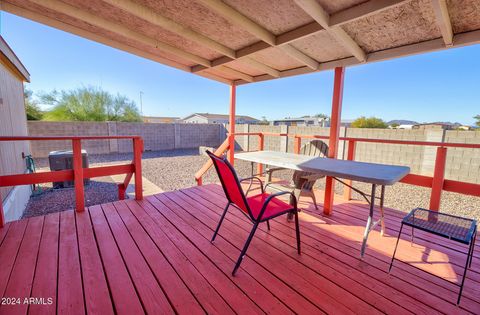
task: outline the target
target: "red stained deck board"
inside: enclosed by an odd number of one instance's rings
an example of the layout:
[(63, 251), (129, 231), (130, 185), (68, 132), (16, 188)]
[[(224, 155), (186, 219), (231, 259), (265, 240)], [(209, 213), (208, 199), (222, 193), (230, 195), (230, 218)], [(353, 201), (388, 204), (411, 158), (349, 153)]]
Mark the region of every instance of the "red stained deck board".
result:
[[(334, 237), (331, 242), (342, 243), (351, 247), (358, 252), (363, 232), (367, 210), (365, 210), (363, 222), (359, 223), (360, 218), (356, 218), (348, 215), (352, 203), (345, 203), (341, 205), (336, 205), (336, 210), (333, 215), (327, 217), (319, 215), (317, 210), (306, 210), (303, 215), (310, 216), (300, 221), (312, 221), (312, 218), (316, 218), (317, 223), (306, 224), (302, 222), (302, 234), (309, 233), (317, 233), (314, 237), (315, 242)], [(417, 284), (420, 293), (418, 299), (422, 301), (420, 297), (425, 294), (425, 288), (433, 286), (435, 294), (439, 299), (428, 302), (432, 299), (428, 299), (422, 303), (428, 304), (442, 311), (450, 309), (453, 313), (456, 309), (456, 305), (452, 307), (451, 302), (455, 300), (458, 293), (458, 287), (436, 276), (431, 275), (407, 264), (396, 261), (392, 273), (403, 280), (407, 279)], [(385, 262), (384, 271), (388, 269), (394, 244), (393, 242), (396, 238), (383, 238), (372, 233), (368, 242), (372, 246), (373, 250), (367, 250), (365, 260), (375, 257)], [(462, 307), (474, 313), (478, 313), (480, 308), (476, 297), (479, 283), (473, 280), (467, 279), (462, 300)], [(208, 189), (224, 198), (223, 190), (217, 185), (210, 185)], [(413, 249), (413, 252), (419, 252), (417, 248), (409, 249), (409, 244), (404, 250), (407, 256)], [(207, 192), (202, 191), (205, 198), (212, 201), (212, 194)], [(446, 251), (450, 253), (451, 249), (442, 247)], [(359, 240), (355, 243), (349, 239), (354, 239)], [(344, 218), (344, 220), (336, 221), (340, 217)], [(346, 237), (335, 237), (338, 235), (348, 236)], [(398, 273), (397, 267), (403, 272)], [(426, 266), (427, 271), (432, 266)], [(332, 247), (338, 245), (330, 243)], [(376, 262), (376, 260), (370, 260), (370, 262)], [(469, 270), (467, 276), (473, 270)], [(358, 202), (354, 203), (358, 206)], [(339, 213), (343, 211), (345, 214)], [(399, 224), (400, 220), (395, 224)]]
[(124, 260), (146, 312), (149, 313), (173, 314), (174, 311), (152, 272), (145, 261), (140, 251), (132, 239), (121, 219), (112, 204), (103, 204), (102, 208)]
[[(259, 246), (259, 240), (254, 238), (247, 253), (247, 256), (241, 265), (249, 263), (250, 259), (253, 259), (266, 268), (277, 277), (293, 288), (302, 295), (318, 305), (326, 312), (340, 312), (347, 313), (353, 311), (337, 300), (327, 295), (326, 288), (332, 284), (317, 276), (319, 274), (312, 274), (307, 271), (308, 275), (303, 274), (304, 270), (295, 267), (299, 266), (295, 261), (284, 255), (277, 255), (280, 253), (270, 246)], [(223, 225), (218, 234), (233, 245), (237, 247), (239, 253), (248, 235), (247, 231), (238, 231), (236, 226), (229, 226), (227, 222), (228, 227)], [(200, 211), (195, 211), (194, 215), (200, 215), (199, 220), (209, 226), (212, 230), (216, 227), (217, 221), (205, 215), (206, 211), (199, 206)], [(354, 305), (358, 302), (367, 309), (371, 310), (369, 306), (361, 301), (350, 295), (341, 288), (334, 288), (343, 292), (354, 301), (348, 301)], [(237, 276), (241, 276), (242, 269), (240, 268)]]
[(168, 237), (160, 227), (155, 218), (150, 216), (147, 212), (155, 213), (156, 211), (152, 205), (146, 201), (142, 201), (137, 204), (130, 204), (130, 208), (132, 212), (155, 243), (175, 269), (177, 273), (182, 279), (205, 309), (207, 313), (233, 314), (234, 312), (212, 286), (205, 279), (196, 268)]
[(132, 203), (116, 202), (114, 205), (130, 233), (156, 277), (163, 289), (169, 297), (172, 305), (177, 313), (182, 314), (191, 314), (189, 315), (202, 314), (205, 312), (188, 288), (183, 282), (176, 272), (156, 246), (149, 236), (145, 232), (140, 224), (130, 211), (127, 204)]
[(11, 273), (20, 245), (22, 241), (27, 224), (27, 220), (22, 220), (10, 223), (9, 222), (10, 227), (0, 247), (0, 297), (5, 297), (4, 293), (8, 283)]
[(287, 314), (291, 312), (281, 301), (267, 290), (258, 282), (254, 280), (251, 276), (241, 277), (231, 277), (232, 265), (236, 260), (229, 259), (220, 251), (216, 247), (211, 245), (210, 241), (204, 237), (189, 225), (186, 221), (190, 216), (187, 212), (181, 216), (177, 216), (175, 211), (182, 211), (182, 207), (167, 201), (168, 207), (163, 203), (166, 207), (162, 208), (162, 213), (166, 219), (182, 233), (207, 257), (232, 281), (261, 308), (264, 312), (278, 314)]
[[(304, 197), (300, 203), (304, 210), (300, 215), (303, 253), (297, 256), (293, 225), (282, 217), (272, 220), (270, 232), (261, 224), (238, 274), (232, 278), (230, 273), (252, 225), (239, 211), (230, 211), (215, 242), (211, 245), (210, 240), (226, 200), (219, 185), (207, 185), (149, 197), (144, 201), (127, 200), (101, 206), (94, 206), (81, 213), (70, 211), (9, 223), (0, 230), (0, 293), (54, 298), (53, 304), (12, 307), (0, 307), (0, 313), (15, 314), (91, 313), (141, 314), (148, 310), (156, 313), (175, 310), (178, 314), (193, 313), (243, 313), (262, 312), (279, 314), (288, 313), (354, 312), (419, 313), (469, 313), (480, 314), (479, 291), (480, 262), (475, 259), (466, 281), (463, 298), (459, 307), (454, 305), (458, 291), (457, 286), (411, 265), (411, 261), (420, 259), (423, 251), (430, 262), (420, 268), (441, 275), (458, 274), (465, 247), (421, 233), (416, 234), (417, 245), (411, 248), (408, 233), (402, 239), (398, 257), (406, 262), (397, 261), (390, 275), (387, 271), (403, 212), (386, 208), (388, 236), (381, 238), (377, 230), (372, 233), (364, 260), (359, 259), (359, 249), (367, 213), (367, 207), (359, 201), (345, 202), (338, 198), (333, 215), (325, 217)], [(163, 303), (150, 300), (141, 287), (145, 279), (155, 298), (164, 297)], [(446, 266), (452, 261), (454, 269), (442, 270), (438, 265)]]
[[(262, 312), (236, 285), (229, 280), (229, 277), (224, 274), (187, 239), (161, 215), (159, 213), (151, 212), (149, 213), (156, 218), (156, 222), (160, 225), (167, 235), (196, 267), (205, 279), (213, 286), (222, 297), (236, 312), (252, 314), (261, 314)], [(155, 198), (146, 198), (158, 209), (162, 209), (163, 205)]]
[[(417, 309), (418, 311), (431, 312), (435, 310), (423, 305), (420, 301), (416, 301), (417, 295), (431, 301), (441, 305), (442, 300), (438, 299), (431, 299), (429, 294), (424, 293), (422, 290), (416, 291), (411, 296), (405, 295), (413, 290), (409, 284), (404, 283), (402, 291), (397, 289), (402, 287), (402, 283), (396, 283), (399, 287), (393, 288), (383, 282), (389, 283), (390, 278), (386, 272), (387, 265), (382, 269), (373, 268), (367, 264), (362, 264), (358, 256), (358, 250), (350, 251), (351, 255), (345, 255), (338, 251), (334, 247), (330, 247), (332, 243), (324, 243), (323, 246), (319, 246), (319, 242), (326, 237), (319, 237), (313, 241), (308, 230), (302, 229), (302, 237), (303, 252), (302, 263), (323, 274), (327, 274), (319, 264), (323, 264), (335, 270), (335, 273), (329, 278), (333, 281), (344, 281), (346, 276), (365, 286), (358, 289), (355, 294), (367, 293), (365, 300), (375, 305), (379, 299), (378, 294), (381, 294), (384, 300), (390, 300), (397, 304), (382, 303), (376, 306), (383, 311), (394, 311), (396, 314), (403, 311), (398, 307), (404, 307), (403, 312), (410, 309)], [(294, 242), (295, 238), (294, 230), (291, 223), (286, 222), (285, 218), (280, 218), (271, 223), (272, 231), (268, 232), (265, 226), (260, 226), (259, 237), (264, 237), (267, 242), (276, 243), (278, 248), (284, 248), (283, 252), (288, 255), (292, 248), (295, 248)], [(198, 202), (202, 202), (200, 198), (205, 197), (204, 202), (221, 203), (224, 201), (224, 197), (220, 195), (215, 196), (215, 192), (206, 194), (203, 190), (201, 195), (197, 189), (183, 191), (183, 193), (195, 198)], [(237, 211), (233, 211), (229, 217), (236, 225), (242, 225), (240, 220), (244, 220), (244, 216)], [(284, 243), (272, 242), (269, 237), (273, 237)], [(344, 285), (350, 290), (355, 289), (356, 285)], [(448, 304), (443, 307), (448, 307), (452, 305)], [(325, 255), (327, 250), (330, 255)], [(338, 276), (343, 273), (343, 277)]]
[[(252, 294), (255, 302), (266, 312), (276, 311), (274, 314), (284, 310), (283, 306), (280, 310), (276, 303), (267, 292), (262, 294), (262, 291), (267, 290), (281, 302), (286, 304), (299, 313), (318, 313), (322, 311), (313, 305), (313, 304), (277, 278), (256, 262), (252, 262), (252, 264), (242, 267), (246, 271), (245, 276), (239, 277), (235, 277), (235, 282), (248, 293)], [(210, 240), (214, 231), (202, 224), (199, 224), (198, 220), (182, 207), (168, 202), (168, 206), (162, 211), (172, 224), (181, 230), (192, 241), (209, 257), (216, 256), (217, 249), (231, 259), (226, 259), (222, 257), (217, 258), (224, 260), (216, 264), (220, 266), (225, 273), (230, 274), (237, 259), (239, 254), (239, 250), (221, 238), (216, 239), (214, 243), (215, 246), (211, 246)], [(254, 278), (266, 289), (257, 288), (256, 283), (251, 283)], [(204, 236), (200, 239), (198, 235)]]
[(25, 302), (25, 300), (30, 298), (37, 257), (42, 231), (44, 217), (35, 217), (29, 219), (22, 242), (17, 255), (4, 296), (9, 297), (14, 297), (19, 299), (19, 305), (0, 305), (0, 313), (19, 314), (27, 314), (29, 302)]
[(111, 296), (117, 314), (125, 315), (136, 314), (140, 314), (144, 312), (143, 308), (119, 250), (100, 206), (94, 206), (89, 208), (89, 212), (104, 268), (105, 275), (107, 279), (110, 288)]
[(85, 308), (81, 270), (77, 236), (76, 232), (75, 213), (72, 211), (65, 211), (60, 213), (60, 228), (59, 251), (58, 274), (57, 303), (57, 312), (60, 314), (85, 314)]
[[(28, 314), (35, 315), (42, 315), (53, 314), (56, 312), (57, 294), (57, 278), (58, 256), (58, 246), (53, 246), (53, 244), (58, 244), (59, 236), (59, 213), (53, 213), (46, 216), (45, 217), (42, 235), (40, 243), (36, 267), (31, 296), (34, 297), (39, 297), (47, 299), (46, 305), (29, 305)], [(47, 302), (50, 297), (52, 299), (52, 303)]]
[(76, 217), (78, 240), (81, 263), (84, 292), (87, 314), (100, 314), (105, 315), (114, 314), (114, 311), (109, 292), (100, 256), (97, 248), (88, 210), (80, 213), (76, 213)]

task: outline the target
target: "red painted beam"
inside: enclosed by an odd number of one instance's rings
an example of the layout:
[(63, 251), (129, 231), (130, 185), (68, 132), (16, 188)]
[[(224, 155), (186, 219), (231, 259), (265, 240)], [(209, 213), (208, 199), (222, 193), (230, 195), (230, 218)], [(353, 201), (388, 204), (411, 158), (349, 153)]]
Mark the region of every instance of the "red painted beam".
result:
[(414, 174), (408, 174), (401, 180), (399, 181), (403, 183), (430, 188), (431, 188), (433, 179), (432, 177)]
[(435, 163), (434, 174), (432, 183), (432, 187), (430, 199), (430, 205), (428, 209), (438, 211), (440, 207), (442, 190), (443, 190), (444, 182), (445, 168), (446, 164), (447, 148), (443, 147), (438, 147), (436, 157)]
[[(341, 117), (342, 104), (345, 68), (341, 67), (335, 68), (334, 86), (332, 102), (332, 109), (330, 121), (329, 151), (327, 156), (330, 158), (337, 158), (338, 148), (340, 135)], [(328, 215), (331, 214), (334, 201), (334, 189), (335, 183), (333, 178), (327, 175), (326, 180), (324, 203), (324, 214)]]
[(142, 138), (138, 135), (130, 136), (124, 136), (120, 135), (118, 136), (4, 136), (0, 137), (0, 141), (34, 141), (57, 140), (91, 140), (112, 139), (129, 139)]
[(39, 172), (41, 173), (22, 174), (8, 175), (0, 176), (0, 187), (16, 186), (23, 185), (37, 184), (44, 183), (62, 181), (72, 181), (74, 177), (73, 170), (61, 170), (63, 171)]

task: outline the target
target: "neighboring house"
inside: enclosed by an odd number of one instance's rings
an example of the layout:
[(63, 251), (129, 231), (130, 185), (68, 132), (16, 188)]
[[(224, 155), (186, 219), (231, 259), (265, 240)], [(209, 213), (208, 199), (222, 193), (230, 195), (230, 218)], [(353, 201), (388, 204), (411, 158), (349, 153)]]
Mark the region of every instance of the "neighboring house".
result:
[(416, 125), (410, 124), (402, 124), (400, 125), (399, 125), (395, 127), (394, 127), (390, 125), (387, 127), (390, 129), (403, 129), (410, 130), (414, 128), (412, 127)]
[[(0, 136), (28, 136), (25, 107), (24, 88), (23, 82), (30, 82), (29, 73), (2, 37), (0, 37)], [(26, 165), (22, 155), (30, 155), (30, 146), (28, 141), (19, 141), (17, 142), (0, 142), (0, 175), (18, 174), (22, 174), (26, 172)], [(0, 188), (0, 200), (3, 206), (6, 221), (18, 220), (22, 216), (31, 194), (31, 185)]]
[[(229, 120), (229, 115), (220, 114), (200, 113), (194, 113), (184, 118), (179, 120), (178, 122), (185, 123), (195, 123), (199, 124), (200, 123), (205, 124), (209, 123), (210, 124), (228, 124)], [(236, 124), (257, 124), (261, 121), (252, 117), (248, 116), (236, 115)]]
[(299, 118), (289, 118), (274, 120), (271, 123), (271, 125), (278, 126), (282, 125), (291, 126), (319, 126), (324, 127), (328, 126), (328, 120), (324, 118), (316, 117), (303, 117)]
[(412, 129), (423, 130), (452, 130), (456, 129), (461, 125), (457, 123), (441, 122), (434, 122), (432, 123), (427, 123), (417, 124), (412, 127)]
[(144, 123), (174, 123), (181, 118), (177, 117), (164, 117), (146, 116), (142, 116), (142, 119)]

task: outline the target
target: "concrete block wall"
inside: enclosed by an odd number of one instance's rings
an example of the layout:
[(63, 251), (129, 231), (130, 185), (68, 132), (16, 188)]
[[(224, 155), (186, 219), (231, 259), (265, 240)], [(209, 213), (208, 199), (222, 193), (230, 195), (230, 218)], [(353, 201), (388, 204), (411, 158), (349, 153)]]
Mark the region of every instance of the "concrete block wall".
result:
[[(54, 122), (32, 121), (28, 123), (29, 136), (89, 136), (140, 135), (144, 140), (144, 146), (146, 151), (151, 151), (192, 148), (197, 148), (200, 146), (208, 146), (217, 147), (223, 142), (225, 135), (224, 126), (217, 124), (179, 124), (145, 123), (103, 122)], [(86, 149), (89, 154), (105, 154), (119, 152), (132, 152), (132, 140), (104, 140), (82, 141), (82, 148)], [(32, 141), (32, 155), (35, 157), (47, 157), (49, 152), (57, 150), (71, 150), (71, 141)]]
[[(475, 183), (480, 183), (480, 149), (460, 148), (448, 148), (447, 154), (446, 171), (446, 178), (454, 180)], [(445, 131), (445, 142), (454, 143), (463, 143), (480, 144), (480, 131)]]
[[(403, 145), (358, 142), (356, 150), (356, 160), (360, 161), (409, 166), (412, 173), (428, 176), (433, 176), (436, 153), (436, 147), (427, 146)], [(404, 130), (349, 128), (342, 128), (340, 132), (341, 136), (360, 138), (439, 142), (454, 143), (467, 143), (480, 144), (480, 131), (454, 131), (432, 130)], [(480, 149), (448, 148), (445, 178), (455, 180), (474, 183), (480, 183)], [(313, 135), (329, 135), (329, 129), (315, 126), (276, 126), (254, 125), (242, 125), (241, 128), (237, 127), (237, 132), (268, 132)], [(285, 137), (267, 137), (265, 139), (265, 149), (286, 152), (293, 152), (294, 139), (290, 138), (286, 141)], [(258, 150), (258, 137), (254, 136), (247, 137), (237, 137), (237, 142), (241, 144), (241, 150)], [(341, 141), (339, 148), (338, 158), (343, 158), (348, 146)], [(302, 144), (309, 140), (303, 139)]]

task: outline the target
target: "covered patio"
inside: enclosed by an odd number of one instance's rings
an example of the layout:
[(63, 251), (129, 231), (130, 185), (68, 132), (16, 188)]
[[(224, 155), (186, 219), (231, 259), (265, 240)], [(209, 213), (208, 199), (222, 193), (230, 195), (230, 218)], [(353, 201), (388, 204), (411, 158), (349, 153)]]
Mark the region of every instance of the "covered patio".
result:
[[(327, 175), (325, 191), (315, 191), (319, 211), (308, 201), (300, 201), (303, 255), (295, 253), (295, 228), (282, 217), (273, 220), (271, 232), (261, 225), (238, 275), (233, 278), (231, 270), (249, 230), (245, 217), (234, 211), (229, 212), (216, 243), (209, 242), (227, 200), (218, 184), (202, 185), (202, 177), (213, 165), (207, 162), (194, 176), (199, 186), (143, 197), (141, 156), (144, 141), (138, 136), (120, 136), (116, 138), (133, 140), (133, 163), (93, 168), (83, 168), (81, 157), (82, 141), (112, 138), (106, 137), (0, 137), (0, 141), (70, 140), (74, 157), (73, 170), (0, 176), (0, 187), (68, 180), (75, 182), (76, 209), (54, 214), (5, 223), (0, 209), (0, 295), (6, 299), (0, 306), (1, 314), (57, 314), (254, 313), (394, 313), (480, 313), (479, 293), (480, 269), (478, 249), (476, 244), (472, 268), (468, 271), (461, 304), (455, 305), (468, 247), (422, 232), (417, 232), (412, 245), (408, 228), (402, 236), (395, 266), (390, 274), (388, 268), (404, 212), (385, 208), (386, 234), (373, 229), (363, 260), (359, 255), (369, 207), (366, 203), (351, 200), (351, 190), (347, 189), (342, 197), (334, 194), (335, 179)], [(445, 179), (446, 155), (450, 147), (480, 149), (478, 144), (446, 144), (442, 142), (418, 142), (382, 139), (345, 138), (339, 135), (346, 67), (480, 43), (480, 3), (476, 0), (458, 2), (441, 0), (373, 1), (288, 0), (276, 1), (231, 1), (209, 0), (184, 1), (76, 0), (3, 0), (0, 9), (179, 69), (227, 84), (230, 90), (228, 138), (215, 152), (218, 156), (226, 153), (231, 164), (235, 161), (235, 138), (246, 135), (235, 131), (235, 119), (237, 87), (245, 84), (334, 69), (330, 132), (328, 136), (255, 133), (247, 135), (259, 138), (258, 150), (264, 150), (265, 136), (294, 138), (295, 153), (299, 154), (302, 141), (324, 139), (328, 144), (328, 159), (338, 159), (340, 140), (348, 144), (347, 160), (355, 160), (356, 142), (372, 142), (436, 147), (435, 171), (430, 175), (408, 174), (401, 182), (431, 188), (429, 208), (438, 212), (443, 190), (480, 197), (480, 185)], [(125, 173), (125, 180), (119, 187), (119, 201), (85, 208), (83, 179)], [(125, 189), (134, 177), (136, 200), (125, 200)], [(258, 163), (256, 172), (264, 175), (264, 166)], [(32, 301), (14, 300), (18, 297), (33, 297)]]

